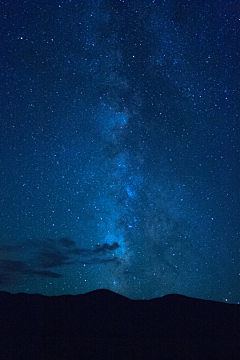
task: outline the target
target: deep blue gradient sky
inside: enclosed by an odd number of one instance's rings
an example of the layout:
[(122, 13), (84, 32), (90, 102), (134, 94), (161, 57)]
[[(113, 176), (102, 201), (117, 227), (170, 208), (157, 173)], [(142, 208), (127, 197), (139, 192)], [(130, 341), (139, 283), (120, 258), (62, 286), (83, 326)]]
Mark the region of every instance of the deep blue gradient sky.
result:
[(239, 95), (240, 73), (240, 1), (157, 0), (153, 1), (83, 1), (0, 1), (1, 47), (0, 63), (1, 77), (0, 87), (1, 117), (0, 148), (1, 153), (0, 242), (0, 290), (55, 295), (85, 293), (95, 289), (106, 288), (133, 299), (147, 299), (174, 293), (195, 297), (233, 303), (240, 303), (240, 188), (239, 119), (240, 99)]

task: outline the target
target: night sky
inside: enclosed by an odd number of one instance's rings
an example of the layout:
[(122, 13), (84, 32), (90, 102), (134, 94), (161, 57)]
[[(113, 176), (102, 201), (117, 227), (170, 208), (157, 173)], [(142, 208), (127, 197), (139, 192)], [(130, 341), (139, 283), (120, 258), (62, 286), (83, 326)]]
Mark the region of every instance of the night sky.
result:
[(78, 1), (0, 1), (0, 104), (1, 108), (0, 129), (0, 290), (49, 295), (80, 294), (104, 287), (132, 299), (148, 299), (174, 293), (211, 300), (234, 303), (240, 302), (240, 187), (239, 119), (240, 99), (239, 93), (240, 75), (240, 1), (214, 0), (205, 1), (189, 0), (133, 1), (82, 0)]

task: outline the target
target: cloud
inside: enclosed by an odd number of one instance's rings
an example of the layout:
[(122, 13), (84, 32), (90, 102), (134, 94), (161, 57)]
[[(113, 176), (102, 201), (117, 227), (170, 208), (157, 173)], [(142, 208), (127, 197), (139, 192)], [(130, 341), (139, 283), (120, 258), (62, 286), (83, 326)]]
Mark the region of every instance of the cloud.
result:
[(114, 256), (113, 252), (121, 246), (116, 242), (112, 244), (105, 243), (101, 245), (96, 245), (94, 249), (83, 248), (79, 248), (71, 249), (71, 253), (78, 255), (80, 255), (80, 258), (78, 258), (78, 262), (79, 262), (87, 264), (100, 264), (115, 263), (120, 265), (121, 261), (118, 257)]
[(50, 271), (46, 270), (36, 270), (32, 272), (32, 274), (37, 275), (43, 276), (44, 277), (59, 278), (63, 276), (64, 275), (60, 274)]
[(41, 270), (37, 270), (32, 267), (31, 266), (26, 264), (25, 262), (16, 260), (0, 260), (0, 268), (1, 272), (0, 277), (0, 284), (2, 283), (6, 283), (5, 279), (9, 279), (8, 275), (15, 273), (19, 273), (23, 275), (40, 275), (46, 277), (58, 278), (62, 276), (62, 275), (51, 271)]
[(99, 252), (97, 253), (102, 252), (113, 251), (119, 248), (121, 246), (116, 242), (115, 242), (111, 245), (107, 243), (102, 244), (104, 245), (97, 245), (94, 251), (95, 252)]
[(120, 246), (117, 242), (115, 242), (112, 244), (105, 243), (101, 245), (96, 245), (94, 249), (84, 248), (75, 248), (70, 250), (71, 253), (77, 255), (81, 255), (83, 259), (84, 258), (95, 258), (96, 260), (99, 259), (99, 261), (105, 259), (103, 258), (108, 258), (111, 254), (113, 252), (117, 249), (121, 247)]
[[(51, 239), (37, 240), (27, 241), (21, 244), (17, 243), (13, 245), (0, 245), (0, 285), (10, 284), (11, 280), (14, 281), (14, 274), (44, 277), (47, 278), (59, 278), (65, 275), (52, 270), (56, 269), (76, 263), (91, 264), (89, 265), (100, 264), (114, 264), (119, 265), (122, 260), (113, 254), (120, 246), (116, 241), (111, 244), (107, 243), (96, 245), (93, 249), (89, 248), (81, 248), (77, 247), (76, 242), (66, 237), (64, 237), (57, 240)], [(19, 255), (21, 256), (21, 260), (14, 258)], [(26, 260), (22, 260), (23, 254), (25, 259)], [(1, 260), (1, 255), (5, 257)]]
[(52, 249), (46, 250), (47, 249), (43, 249), (41, 250), (40, 250), (37, 256), (37, 263), (38, 267), (46, 268), (53, 267), (61, 266), (65, 265), (70, 258), (70, 257), (62, 253), (60, 250), (56, 249)]
[(71, 254), (80, 255), (86, 255), (84, 256), (89, 255), (92, 253), (92, 250), (80, 248), (74, 248), (76, 249), (72, 249), (70, 250)]
[(5, 272), (20, 272), (25, 273), (26, 270), (27, 272), (27, 268), (24, 262), (23, 261), (9, 260), (1, 260), (0, 263), (0, 269)]
[(1, 255), (6, 254), (12, 253), (15, 252), (20, 251), (22, 247), (18, 244), (14, 244), (16, 245), (0, 245), (0, 253)]
[(99, 258), (101, 257), (91, 257), (93, 258), (88, 258), (77, 261), (83, 264), (106, 264), (110, 263), (114, 264), (119, 265), (121, 264), (121, 260), (117, 257)]
[(59, 243), (63, 246), (68, 248), (76, 246), (76, 243), (72, 240), (65, 237), (64, 238), (60, 238), (59, 241)]

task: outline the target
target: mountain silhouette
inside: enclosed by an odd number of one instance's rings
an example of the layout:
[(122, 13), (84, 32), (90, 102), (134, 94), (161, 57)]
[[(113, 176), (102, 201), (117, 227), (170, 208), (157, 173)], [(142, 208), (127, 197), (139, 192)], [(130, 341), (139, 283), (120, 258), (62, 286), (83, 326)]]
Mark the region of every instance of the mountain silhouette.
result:
[(150, 300), (132, 300), (105, 289), (101, 289), (84, 294), (56, 296), (49, 297), (37, 294), (11, 294), (7, 292), (0, 292), (0, 358), (4, 360), (69, 359), (195, 359), (240, 359), (240, 305), (230, 304), (191, 298), (185, 296), (174, 294)]

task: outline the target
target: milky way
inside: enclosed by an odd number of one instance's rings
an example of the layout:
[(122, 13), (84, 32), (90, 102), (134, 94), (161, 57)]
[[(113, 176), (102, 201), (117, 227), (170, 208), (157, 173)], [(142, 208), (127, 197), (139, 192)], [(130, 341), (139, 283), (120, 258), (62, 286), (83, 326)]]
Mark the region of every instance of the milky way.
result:
[(1, 76), (2, 133), (1, 138), (1, 186), (0, 289), (12, 292), (42, 293), (47, 295), (78, 294), (101, 288), (110, 289), (133, 299), (148, 299), (172, 293), (221, 301), (239, 302), (239, 105), (239, 59), (238, 54), (239, 22), (237, 15), (237, 2), (207, 1), (200, 5), (198, 1), (103, 1), (23, 2), (1, 1), (0, 9), (3, 38)]

